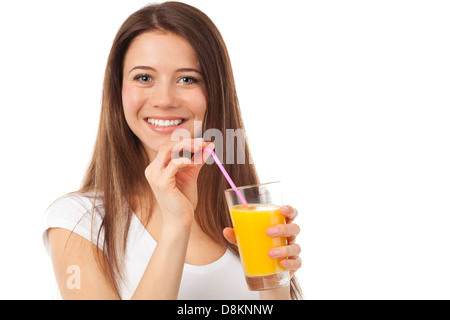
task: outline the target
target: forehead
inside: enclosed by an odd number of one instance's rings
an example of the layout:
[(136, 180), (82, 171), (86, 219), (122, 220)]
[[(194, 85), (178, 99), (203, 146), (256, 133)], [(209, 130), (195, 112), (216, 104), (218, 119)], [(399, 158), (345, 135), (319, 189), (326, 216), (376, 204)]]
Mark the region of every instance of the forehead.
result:
[(155, 68), (195, 68), (200, 69), (200, 64), (194, 50), (187, 40), (176, 34), (168, 32), (158, 31), (150, 31), (137, 36), (131, 43), (125, 56), (124, 63), (124, 69), (130, 69), (137, 65), (151, 66)]

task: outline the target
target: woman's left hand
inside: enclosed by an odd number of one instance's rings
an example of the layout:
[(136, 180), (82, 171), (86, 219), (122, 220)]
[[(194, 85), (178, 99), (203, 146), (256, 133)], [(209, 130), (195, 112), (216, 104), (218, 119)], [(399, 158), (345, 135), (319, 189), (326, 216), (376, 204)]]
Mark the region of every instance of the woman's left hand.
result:
[[(297, 270), (301, 267), (302, 261), (299, 256), (302, 248), (295, 242), (296, 238), (300, 231), (300, 227), (296, 224), (291, 222), (297, 217), (298, 213), (296, 209), (290, 206), (282, 206), (280, 209), (280, 213), (285, 216), (286, 224), (282, 224), (269, 227), (266, 231), (267, 236), (274, 238), (277, 237), (285, 237), (287, 240), (287, 245), (271, 249), (268, 253), (269, 257), (276, 259), (282, 259), (280, 262), (282, 267), (290, 271), (291, 278)], [(236, 244), (236, 240), (233, 228), (226, 228), (222, 231), (224, 236), (231, 244)]]

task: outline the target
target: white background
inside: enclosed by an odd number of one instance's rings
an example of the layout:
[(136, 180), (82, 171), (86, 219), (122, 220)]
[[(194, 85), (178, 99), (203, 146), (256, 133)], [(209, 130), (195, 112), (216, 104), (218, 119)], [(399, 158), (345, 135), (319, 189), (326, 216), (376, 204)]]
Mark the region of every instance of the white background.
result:
[[(218, 1), (187, 1), (204, 11), (220, 29), (229, 49), (252, 154), (262, 181), (283, 180), (285, 201), (298, 209), (303, 265), (298, 273), (306, 299), (450, 299), (450, 91), (450, 4), (446, 1), (261, 1), (238, 0)], [(50, 261), (42, 247), (39, 220), (48, 205), (59, 196), (78, 188), (90, 157), (98, 125), (104, 67), (114, 37), (123, 20), (148, 2), (144, 1), (0, 1), (0, 134), (1, 144), (0, 299), (45, 299), (54, 297), (55, 290)]]

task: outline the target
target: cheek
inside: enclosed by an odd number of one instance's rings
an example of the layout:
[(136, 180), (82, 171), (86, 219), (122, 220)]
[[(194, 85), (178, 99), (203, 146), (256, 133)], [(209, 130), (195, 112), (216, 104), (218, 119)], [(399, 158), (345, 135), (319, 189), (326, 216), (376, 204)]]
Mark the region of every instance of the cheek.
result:
[(194, 123), (194, 126), (191, 130), (191, 135), (194, 137), (199, 138), (197, 137), (202, 137), (203, 132), (202, 131), (203, 123), (207, 107), (207, 101), (206, 94), (202, 93), (203, 94), (198, 94), (193, 97), (192, 96), (190, 107), (191, 105), (190, 111), (193, 113), (195, 121), (201, 121), (201, 125), (195, 125)]
[(138, 112), (143, 104), (145, 99), (139, 93), (137, 89), (138, 88), (130, 87), (132, 86), (123, 85), (122, 90), (122, 100), (124, 111), (125, 116), (127, 119), (127, 121), (134, 117), (136, 117)]
[(201, 94), (198, 94), (193, 97), (191, 101), (192, 101), (191, 108), (191, 112), (195, 115), (195, 119), (203, 121), (207, 106), (207, 102), (206, 93), (202, 92)]

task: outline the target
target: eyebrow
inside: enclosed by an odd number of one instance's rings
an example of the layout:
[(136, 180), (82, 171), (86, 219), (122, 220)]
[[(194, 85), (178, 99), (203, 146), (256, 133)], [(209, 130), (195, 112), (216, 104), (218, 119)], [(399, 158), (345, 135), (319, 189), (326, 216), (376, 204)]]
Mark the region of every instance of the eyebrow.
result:
[(136, 66), (132, 68), (129, 73), (130, 73), (135, 70), (137, 69), (148, 70), (157, 71), (153, 68), (148, 66)]
[[(180, 68), (175, 71), (177, 72), (195, 72), (200, 74), (201, 76), (202, 74), (202, 72), (197, 69), (193, 68)], [(136, 66), (132, 68), (129, 73), (137, 69), (147, 70), (151, 70), (155, 72), (157, 71), (153, 67), (147, 66)]]

